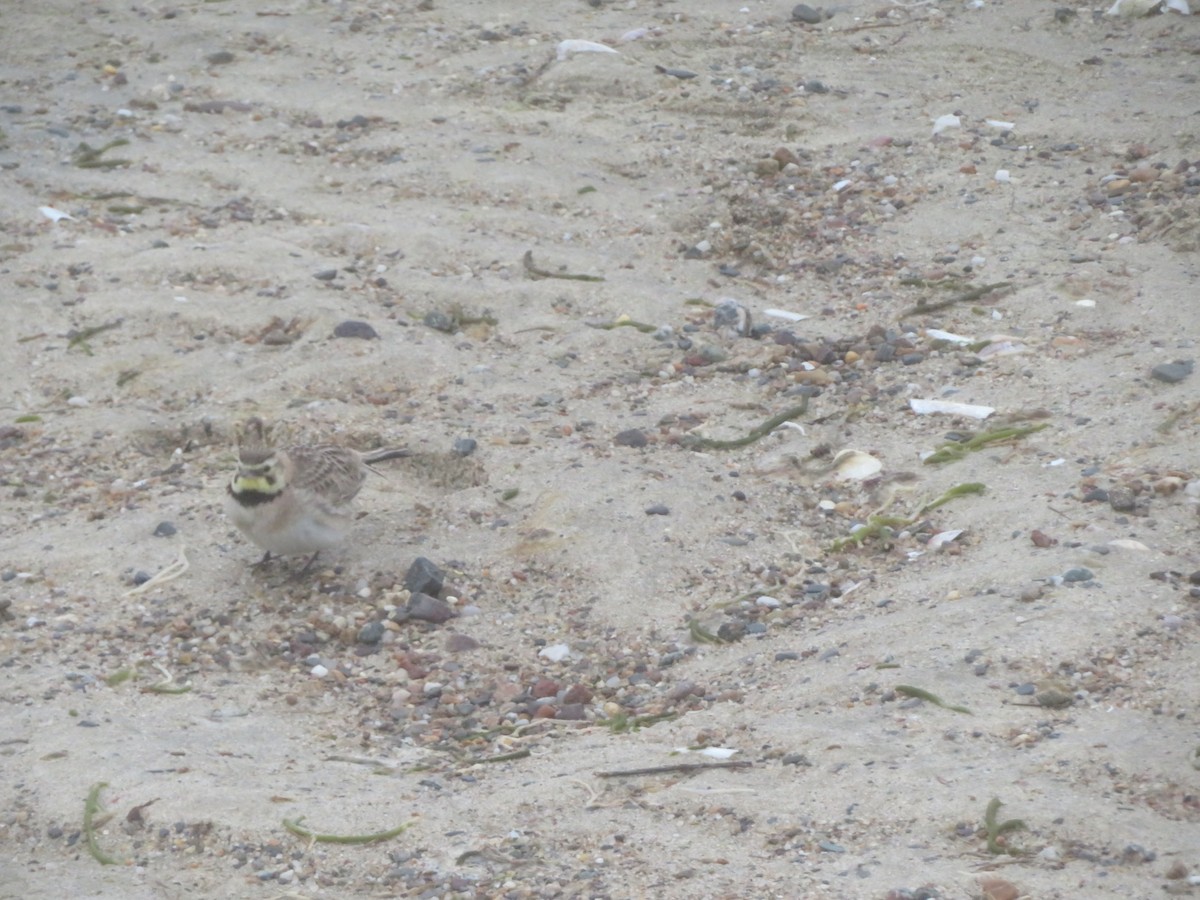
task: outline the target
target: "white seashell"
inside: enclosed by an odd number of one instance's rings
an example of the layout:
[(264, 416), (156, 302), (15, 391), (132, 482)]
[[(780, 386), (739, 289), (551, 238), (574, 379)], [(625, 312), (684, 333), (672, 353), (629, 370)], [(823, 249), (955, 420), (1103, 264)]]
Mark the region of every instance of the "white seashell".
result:
[(538, 652), (538, 656), (552, 662), (561, 662), (570, 656), (570, 647), (566, 644), (558, 644), (545, 647)]
[(810, 318), (809, 315), (794, 312), (785, 310), (771, 308), (763, 311), (763, 315), (782, 319), (797, 322)]
[(1131, 539), (1115, 539), (1108, 542), (1109, 546), (1117, 548), (1143, 552), (1149, 552), (1150, 548), (1142, 542)]
[(961, 128), (961, 121), (958, 116), (951, 114), (947, 114), (941, 116), (934, 120), (932, 133), (936, 135), (949, 128)]
[(1007, 340), (1002, 340), (991, 343), (980, 349), (976, 355), (983, 360), (1021, 354), (1029, 351), (1025, 344)]
[(572, 53), (590, 52), (618, 54), (616, 50), (606, 45), (596, 42), (577, 39), (568, 39), (560, 42), (556, 48), (556, 56), (558, 61), (565, 61)]
[(909, 402), (910, 407), (916, 414), (923, 415), (941, 413), (961, 415), (977, 419), (985, 419), (996, 411), (991, 407), (940, 400), (912, 398)]
[(833, 460), (834, 477), (838, 480), (848, 481), (855, 480), (864, 480), (873, 476), (882, 470), (882, 462), (868, 453), (852, 449), (845, 449), (838, 453)]
[(74, 221), (73, 217), (67, 213), (50, 206), (41, 206), (38, 211), (44, 216), (54, 222), (57, 222), (63, 219)]
[(933, 550), (939, 549), (943, 546), (953, 541), (963, 533), (963, 529), (957, 529), (940, 532), (933, 535), (927, 543), (928, 547)]

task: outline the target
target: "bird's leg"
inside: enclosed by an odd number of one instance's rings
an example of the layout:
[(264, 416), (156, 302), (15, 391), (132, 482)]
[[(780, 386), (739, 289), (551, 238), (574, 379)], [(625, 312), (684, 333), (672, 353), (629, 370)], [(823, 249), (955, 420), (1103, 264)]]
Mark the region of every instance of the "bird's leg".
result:
[(252, 569), (262, 569), (271, 559), (271, 551), (266, 551), (260, 560), (251, 566)]
[(303, 577), (310, 569), (317, 558), (320, 551), (318, 550), (311, 555), (301, 570), (293, 577), (296, 579)]

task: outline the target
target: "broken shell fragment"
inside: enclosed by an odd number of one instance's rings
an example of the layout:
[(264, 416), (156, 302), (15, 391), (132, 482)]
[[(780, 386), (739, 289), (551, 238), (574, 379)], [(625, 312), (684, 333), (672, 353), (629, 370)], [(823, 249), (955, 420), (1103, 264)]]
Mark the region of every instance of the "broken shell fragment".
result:
[(845, 449), (837, 454), (833, 461), (833, 471), (835, 480), (848, 481), (864, 480), (878, 474), (882, 469), (882, 462), (866, 452), (852, 449)]

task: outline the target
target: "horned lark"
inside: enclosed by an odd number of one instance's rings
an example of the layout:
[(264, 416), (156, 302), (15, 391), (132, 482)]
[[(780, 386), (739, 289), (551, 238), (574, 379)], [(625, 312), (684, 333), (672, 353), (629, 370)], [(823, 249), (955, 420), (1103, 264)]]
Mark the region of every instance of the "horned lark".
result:
[(238, 431), (238, 468), (227, 488), (226, 512), (230, 519), (251, 540), (266, 551), (260, 565), (272, 555), (312, 554), (302, 571), (307, 571), (320, 551), (343, 541), (351, 523), (350, 504), (361, 488), (371, 463), (407, 455), (407, 450), (388, 448), (363, 454), (339, 445), (274, 447), (273, 432), (258, 417), (252, 417)]

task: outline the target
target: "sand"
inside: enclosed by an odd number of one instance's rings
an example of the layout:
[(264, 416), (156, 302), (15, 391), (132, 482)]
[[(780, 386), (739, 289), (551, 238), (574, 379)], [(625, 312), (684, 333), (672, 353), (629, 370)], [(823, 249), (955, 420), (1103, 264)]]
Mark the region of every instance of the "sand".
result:
[[(1029, 2), (851, 4), (810, 26), (791, 20), (791, 3), (281, 3), (79, 4), (54, 1), (6, 9), (0, 43), (3, 408), (0, 418), (0, 697), (0, 897), (943, 897), (1130, 898), (1200, 890), (1197, 709), (1197, 380), (1185, 363), (1195, 356), (1199, 185), (1193, 16), (1124, 17)], [(284, 422), (299, 440), (411, 449), (363, 488), (352, 538), (297, 579), (298, 561), (250, 569), (260, 554), (222, 515), (235, 423), (252, 414)], [(404, 573), (421, 556), (445, 571), (454, 619), (405, 622)], [(1013, 430), (937, 466), (922, 461), (944, 443), (995, 429)], [(991, 407), (988, 419), (913, 412), (912, 398)], [(696, 439), (735, 439), (789, 410), (796, 419), (728, 450)], [(285, 824), (328, 836), (405, 832), (364, 845), (309, 840)], [(842, 478), (847, 449), (880, 471)], [(177, 577), (134, 589), (176, 563)], [(84, 801), (100, 784), (92, 826)]]

